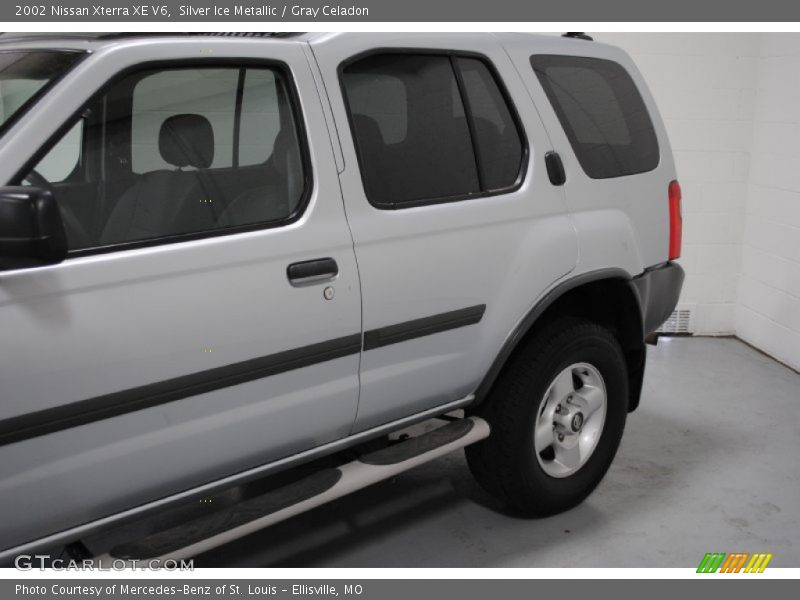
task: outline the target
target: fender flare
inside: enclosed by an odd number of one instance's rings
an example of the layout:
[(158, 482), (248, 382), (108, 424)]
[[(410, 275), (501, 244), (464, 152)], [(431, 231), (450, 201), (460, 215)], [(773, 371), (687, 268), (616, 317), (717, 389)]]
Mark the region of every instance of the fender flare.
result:
[(580, 274), (561, 282), (549, 290), (528, 312), (518, 323), (507, 337), (489, 369), (475, 391), (475, 399), (470, 407), (477, 407), (481, 405), (488, 395), (504, 366), (525, 337), (545, 311), (560, 298), (570, 291), (584, 285), (603, 280), (619, 280), (628, 284), (639, 308), (639, 321), (641, 329), (641, 339), (644, 340), (644, 319), (642, 313), (641, 297), (634, 283), (634, 279), (626, 270), (619, 268), (605, 268)]

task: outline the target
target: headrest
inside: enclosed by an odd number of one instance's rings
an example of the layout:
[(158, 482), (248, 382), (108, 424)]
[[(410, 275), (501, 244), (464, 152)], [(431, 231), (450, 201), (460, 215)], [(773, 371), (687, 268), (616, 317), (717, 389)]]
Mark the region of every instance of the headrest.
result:
[(285, 173), (291, 168), (297, 168), (299, 161), (298, 144), (294, 132), (288, 128), (282, 128), (277, 135), (274, 141), (273, 149), (270, 160), (272, 166), (276, 169), (278, 173)]
[(159, 150), (163, 159), (169, 164), (179, 167), (191, 166), (197, 168), (209, 168), (213, 162), (214, 154), (214, 136), (212, 126), (208, 119), (201, 115), (195, 114), (180, 114), (167, 118), (161, 125), (159, 136)]
[(279, 173), (285, 173), (287, 168), (288, 160), (288, 154), (290, 150), (290, 142), (287, 130), (282, 128), (277, 134), (273, 144), (273, 148), (270, 161), (275, 170)]
[(368, 147), (362, 149), (369, 152), (385, 144), (381, 130), (377, 121), (373, 118), (363, 114), (352, 114), (354, 128), (361, 144)]

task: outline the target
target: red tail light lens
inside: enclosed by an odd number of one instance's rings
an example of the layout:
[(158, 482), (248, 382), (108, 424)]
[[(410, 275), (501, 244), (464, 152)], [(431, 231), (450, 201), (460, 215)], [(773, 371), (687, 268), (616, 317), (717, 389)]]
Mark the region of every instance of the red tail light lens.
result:
[(681, 254), (682, 238), (682, 219), (681, 202), (682, 196), (680, 184), (676, 180), (672, 180), (668, 187), (669, 217), (670, 228), (669, 241), (669, 260), (673, 260), (679, 258)]

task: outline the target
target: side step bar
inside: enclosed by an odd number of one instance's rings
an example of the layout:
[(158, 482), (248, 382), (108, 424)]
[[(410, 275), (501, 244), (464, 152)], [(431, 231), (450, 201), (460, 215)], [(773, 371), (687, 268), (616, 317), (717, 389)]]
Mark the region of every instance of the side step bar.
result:
[(101, 566), (110, 566), (113, 561), (177, 560), (192, 557), (309, 510), (435, 459), (488, 437), (490, 430), (488, 423), (478, 416), (457, 420), (427, 433), (366, 454), (353, 461), (336, 468), (324, 469), (298, 481), (218, 511), (148, 536), (136, 541), (115, 546), (108, 554), (99, 557)]

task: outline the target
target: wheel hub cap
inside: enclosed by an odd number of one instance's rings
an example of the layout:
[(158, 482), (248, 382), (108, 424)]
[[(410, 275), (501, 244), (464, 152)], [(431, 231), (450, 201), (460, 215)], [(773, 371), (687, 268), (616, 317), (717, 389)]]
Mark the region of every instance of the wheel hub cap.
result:
[(539, 464), (548, 475), (558, 478), (570, 476), (582, 468), (594, 451), (602, 433), (605, 421), (607, 400), (605, 383), (598, 369), (589, 363), (575, 363), (561, 371), (553, 380), (541, 400), (534, 429), (534, 448)]

